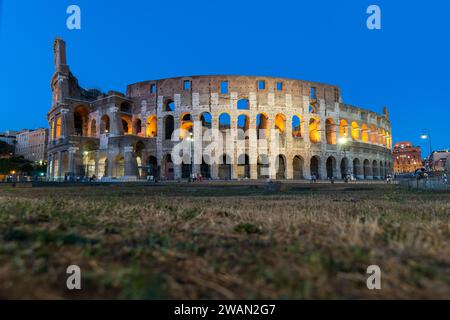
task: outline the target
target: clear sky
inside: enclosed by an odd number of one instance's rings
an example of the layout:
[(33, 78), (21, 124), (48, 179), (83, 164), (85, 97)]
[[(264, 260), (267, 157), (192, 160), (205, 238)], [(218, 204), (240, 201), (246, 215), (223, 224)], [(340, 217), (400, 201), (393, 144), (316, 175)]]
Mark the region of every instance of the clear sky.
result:
[[(394, 141), (408, 140), (428, 150), (428, 143), (419, 139), (423, 128), (431, 128), (434, 149), (450, 148), (450, 0), (340, 0), (280, 0), (276, 1), (232, 0), (225, 1), (207, 0), (174, 1), (162, 0), (130, 0), (126, 1), (86, 0), (44, 0), (34, 1), (0, 0), (0, 130), (47, 126), (46, 115), (51, 103), (50, 80), (53, 70), (52, 43), (55, 36), (63, 37), (67, 41), (68, 65), (83, 87), (124, 92), (127, 84), (146, 80), (175, 76), (209, 74), (233, 74), (289, 77), (338, 85), (342, 90), (344, 102), (379, 112), (385, 104), (389, 107)], [(380, 5), (382, 12), (382, 30), (372, 31), (366, 28), (366, 9), (371, 4)], [(71, 3), (81, 7), (82, 30), (69, 31), (66, 27), (66, 9)]]

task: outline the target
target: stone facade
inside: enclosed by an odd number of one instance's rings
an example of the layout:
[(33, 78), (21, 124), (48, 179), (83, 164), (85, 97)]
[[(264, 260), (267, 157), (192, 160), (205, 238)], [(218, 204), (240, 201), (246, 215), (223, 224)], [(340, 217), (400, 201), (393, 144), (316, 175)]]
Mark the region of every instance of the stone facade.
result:
[(47, 160), (47, 149), (48, 133), (48, 129), (42, 128), (32, 130), (24, 130), (18, 133), (16, 137), (15, 154), (19, 156), (23, 156), (25, 159), (36, 162), (41, 162), (45, 163)]
[[(65, 42), (57, 38), (54, 43), (55, 63), (55, 72), (51, 82), (53, 101), (48, 117), (50, 129), (48, 153), (48, 177), (53, 180), (63, 180), (68, 174), (78, 176), (94, 176), (108, 180), (129, 180), (144, 179), (149, 175), (168, 180), (186, 177), (191, 173), (200, 173), (207, 178), (236, 179), (240, 178), (307, 179), (313, 174), (322, 179), (332, 176), (339, 179), (345, 174), (353, 173), (358, 179), (380, 179), (392, 171), (391, 135), (390, 124), (387, 108), (380, 114), (343, 103), (339, 87), (313, 82), (281, 78), (242, 76), (203, 76), (181, 77), (141, 82), (127, 86), (126, 94), (111, 91), (106, 94), (81, 88), (66, 63)], [(195, 129), (194, 123), (201, 123), (202, 129), (209, 128), (230, 132), (233, 140), (215, 154), (220, 163), (206, 162), (194, 165), (174, 164), (171, 153), (176, 142), (170, 140), (173, 129), (181, 128), (191, 131)], [(274, 129), (279, 132), (281, 139), (275, 155), (270, 142), (270, 137), (257, 129)], [(261, 169), (266, 165), (265, 158), (277, 163), (266, 176)], [(239, 136), (238, 128), (251, 129), (246, 137)], [(268, 144), (268, 149), (263, 147), (262, 139)], [(235, 146), (241, 141), (241, 148)]]

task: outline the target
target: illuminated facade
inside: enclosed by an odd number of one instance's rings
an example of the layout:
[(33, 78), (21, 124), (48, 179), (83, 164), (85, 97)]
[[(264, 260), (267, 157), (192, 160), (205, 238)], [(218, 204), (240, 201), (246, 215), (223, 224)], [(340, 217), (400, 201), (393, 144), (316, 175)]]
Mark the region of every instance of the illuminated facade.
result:
[(399, 142), (394, 145), (393, 153), (394, 163), (394, 174), (413, 173), (417, 169), (422, 167), (421, 152), (421, 148), (413, 146), (410, 142)]
[[(95, 176), (104, 180), (135, 180), (153, 176), (168, 180), (186, 178), (192, 173), (213, 179), (308, 179), (314, 174), (320, 179), (331, 177), (341, 179), (344, 175), (353, 173), (358, 179), (380, 179), (392, 171), (391, 130), (387, 108), (380, 114), (343, 103), (338, 87), (324, 84), (283, 78), (240, 76), (203, 76), (181, 77), (142, 82), (129, 85), (125, 94), (111, 91), (106, 94), (81, 88), (66, 63), (65, 41), (58, 39), (54, 42), (55, 72), (51, 82), (53, 101), (48, 117), (50, 130), (48, 177), (53, 180), (61, 180), (69, 174), (80, 176)], [(220, 161), (211, 163), (210, 159), (204, 159), (191, 167), (188, 163), (174, 163), (171, 153), (176, 142), (170, 140), (174, 130), (180, 128), (185, 129), (187, 133), (194, 131), (198, 124), (204, 130), (210, 129), (230, 133), (233, 140), (213, 155)], [(264, 132), (274, 130), (281, 136), (276, 151), (270, 147), (271, 136)], [(263, 169), (269, 161), (278, 163), (265, 175)], [(241, 141), (242, 148), (234, 147)]]

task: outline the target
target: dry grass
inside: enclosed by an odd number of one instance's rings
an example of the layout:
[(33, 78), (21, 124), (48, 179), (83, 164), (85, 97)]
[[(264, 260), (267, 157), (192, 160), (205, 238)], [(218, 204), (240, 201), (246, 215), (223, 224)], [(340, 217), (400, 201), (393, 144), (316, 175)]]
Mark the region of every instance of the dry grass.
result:
[[(450, 299), (450, 194), (407, 191), (396, 186), (374, 185), (289, 185), (282, 193), (269, 193), (261, 186), (234, 185), (223, 188), (218, 185), (208, 186), (204, 184), (143, 187), (19, 188), (0, 187), (0, 298), (118, 298), (133, 299), (176, 298), (237, 299), (259, 298), (280, 299), (427, 298)], [(66, 267), (73, 263), (82, 268), (83, 290), (74, 293), (65, 289)], [(382, 291), (371, 291), (366, 288), (366, 267), (374, 263), (382, 268)]]

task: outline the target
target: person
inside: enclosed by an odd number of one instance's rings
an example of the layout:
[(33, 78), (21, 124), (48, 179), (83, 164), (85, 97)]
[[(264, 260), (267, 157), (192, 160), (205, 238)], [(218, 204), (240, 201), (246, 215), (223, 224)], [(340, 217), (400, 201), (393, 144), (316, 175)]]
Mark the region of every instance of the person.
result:
[(334, 181), (334, 176), (331, 176), (330, 179), (331, 184), (334, 184), (335, 180)]
[(313, 173), (311, 177), (311, 183), (316, 183), (317, 182), (317, 178), (315, 174)]

